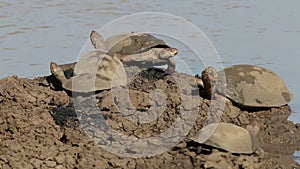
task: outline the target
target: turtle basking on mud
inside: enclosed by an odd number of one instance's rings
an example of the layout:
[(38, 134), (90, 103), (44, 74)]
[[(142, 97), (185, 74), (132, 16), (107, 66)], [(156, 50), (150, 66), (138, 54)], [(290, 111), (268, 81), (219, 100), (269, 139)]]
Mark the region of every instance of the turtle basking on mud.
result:
[[(74, 63), (62, 65), (58, 65), (54, 62), (50, 62), (50, 69), (52, 74), (62, 83), (62, 87), (70, 91), (77, 92), (90, 92), (100, 90), (110, 89), (114, 87), (127, 84), (126, 74), (122, 63), (118, 58), (107, 55), (103, 51), (99, 50), (95, 50), (87, 54), (80, 59), (78, 63)], [(66, 76), (66, 72), (72, 72), (74, 75), (71, 77)]]
[[(97, 76), (106, 76), (107, 81), (103, 79), (96, 78), (96, 83), (95, 90), (101, 90), (109, 88), (108, 83), (106, 83), (112, 78), (107, 76), (110, 74), (111, 76), (115, 75), (103, 70), (109, 70), (110, 72), (116, 68), (113, 66), (119, 65), (123, 63), (136, 63), (140, 65), (149, 65), (159, 66), (163, 65), (168, 64), (167, 72), (172, 74), (175, 70), (175, 62), (173, 58), (178, 52), (177, 48), (172, 48), (165, 44), (165, 42), (149, 34), (141, 33), (131, 33), (116, 35), (111, 37), (104, 41), (101, 35), (95, 31), (91, 31), (90, 38), (91, 42), (95, 48), (96, 54), (92, 52), (83, 57), (83, 61), (62, 65), (58, 65), (54, 62), (50, 62), (50, 68), (51, 72), (56, 78), (62, 82), (64, 88), (71, 91), (85, 92), (89, 92), (93, 89), (89, 86), (87, 89), (81, 90), (72, 88), (71, 82), (73, 82), (73, 79), (82, 79), (82, 84), (89, 85), (84, 83), (89, 79), (93, 78), (91, 74), (86, 72), (97, 72)], [(97, 63), (101, 57), (107, 58), (104, 60), (110, 60), (114, 61), (111, 68), (100, 66)], [(66, 73), (73, 74), (73, 70), (76, 77), (70, 80), (66, 77)], [(99, 56), (98, 60), (94, 55)], [(74, 70), (76, 63), (77, 70)], [(101, 82), (103, 84), (97, 84)], [(93, 71), (87, 69), (92, 69)], [(99, 68), (99, 70), (95, 70)]]
[(178, 52), (177, 48), (172, 48), (167, 45), (164, 41), (157, 38), (149, 34), (145, 33), (126, 33), (112, 36), (105, 40), (103, 38), (100, 34), (95, 31), (91, 31), (90, 38), (91, 42), (96, 49), (100, 49), (107, 52), (107, 54), (113, 56), (117, 56), (122, 62), (127, 63), (147, 66), (148, 65), (155, 66), (168, 65), (167, 72), (172, 73), (175, 71), (176, 63), (173, 58)]
[(250, 154), (254, 152), (258, 147), (258, 141), (256, 136), (257, 132), (256, 133), (252, 133), (250, 129), (250, 131), (244, 128), (235, 125), (230, 123), (211, 123), (201, 129), (200, 133), (190, 138), (193, 141), (198, 143), (207, 145), (222, 149), (233, 153), (237, 153)]
[(198, 84), (203, 86), (206, 92), (209, 97), (213, 97), (215, 91), (217, 91), (228, 98), (232, 101), (243, 107), (254, 107), (252, 108), (261, 107), (279, 107), (288, 104), (292, 99), (292, 95), (287, 88), (284, 82), (272, 71), (268, 69), (257, 66), (251, 65), (242, 64), (228, 67), (223, 70), (217, 73), (212, 66), (205, 69), (202, 73), (202, 78), (196, 77)]

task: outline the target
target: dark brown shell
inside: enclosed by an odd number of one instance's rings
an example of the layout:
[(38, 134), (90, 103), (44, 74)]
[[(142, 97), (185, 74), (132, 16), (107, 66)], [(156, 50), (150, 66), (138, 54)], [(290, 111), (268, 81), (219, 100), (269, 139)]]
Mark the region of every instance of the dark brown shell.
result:
[(125, 33), (123, 34), (115, 35), (110, 37), (106, 40), (104, 42), (105, 47), (103, 49), (107, 50), (109, 55), (117, 54), (122, 55), (128, 55), (142, 52), (153, 47), (160, 47), (169, 48), (169, 47), (164, 41), (146, 33)]

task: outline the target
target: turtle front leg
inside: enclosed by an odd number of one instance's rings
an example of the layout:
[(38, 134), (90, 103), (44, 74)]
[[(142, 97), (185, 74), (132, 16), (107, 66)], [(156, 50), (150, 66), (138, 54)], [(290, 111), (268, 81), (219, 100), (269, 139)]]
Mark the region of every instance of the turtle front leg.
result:
[(167, 73), (171, 74), (175, 72), (176, 66), (176, 62), (173, 58), (170, 58), (166, 61), (168, 61), (167, 65), (168, 63), (168, 68), (166, 70)]

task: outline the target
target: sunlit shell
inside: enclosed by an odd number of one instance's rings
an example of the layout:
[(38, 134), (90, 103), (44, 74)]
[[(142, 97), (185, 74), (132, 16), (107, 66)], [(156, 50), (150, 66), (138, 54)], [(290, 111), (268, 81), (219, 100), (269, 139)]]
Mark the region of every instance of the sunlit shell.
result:
[(235, 125), (230, 123), (211, 123), (201, 129), (201, 133), (191, 138), (194, 141), (199, 143), (208, 145), (228, 151), (234, 153), (239, 153), (250, 154), (254, 152), (258, 147), (258, 142), (256, 137), (247, 130), (244, 128)]
[(280, 77), (276, 75), (273, 71), (258, 66), (250, 65), (235, 65), (226, 68), (222, 71), (218, 72), (219, 76), (219, 80), (217, 83), (217, 90), (233, 101), (237, 103), (242, 106), (251, 107), (277, 107), (288, 104), (292, 99), (292, 95), (287, 88), (285, 84)]

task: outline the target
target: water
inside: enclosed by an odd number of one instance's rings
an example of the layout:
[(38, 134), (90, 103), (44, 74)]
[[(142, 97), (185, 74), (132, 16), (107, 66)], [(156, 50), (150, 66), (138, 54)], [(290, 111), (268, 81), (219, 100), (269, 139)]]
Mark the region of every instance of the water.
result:
[[(300, 122), (300, 98), (300, 79), (297, 73), (299, 72), (300, 54), (299, 46), (300, 38), (300, 13), (298, 9), (300, 1), (294, 0), (287, 2), (276, 0), (268, 0), (261, 2), (256, 1), (226, 0), (198, 1), (194, 0), (187, 2), (177, 0), (173, 1), (159, 1), (143, 2), (120, 0), (122, 1), (87, 1), (81, 2), (64, 0), (58, 1), (47, 1), (43, 0), (25, 1), (17, 0), (13, 1), (3, 0), (0, 3), (0, 78), (14, 74), (23, 77), (34, 77), (49, 74), (49, 61), (55, 61), (62, 64), (74, 61), (92, 29), (97, 29), (109, 22), (122, 16), (138, 12), (153, 11), (170, 13), (184, 18), (190, 21), (202, 30), (214, 44), (221, 57), (223, 65), (227, 66), (240, 63), (244, 63), (260, 65), (274, 70), (285, 82), (294, 95), (294, 99), (290, 104), (294, 112), (289, 118), (295, 122)], [(196, 62), (189, 62), (195, 74), (201, 72), (204, 66)]]

